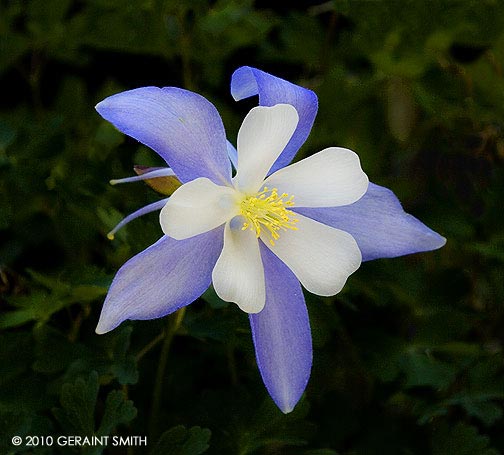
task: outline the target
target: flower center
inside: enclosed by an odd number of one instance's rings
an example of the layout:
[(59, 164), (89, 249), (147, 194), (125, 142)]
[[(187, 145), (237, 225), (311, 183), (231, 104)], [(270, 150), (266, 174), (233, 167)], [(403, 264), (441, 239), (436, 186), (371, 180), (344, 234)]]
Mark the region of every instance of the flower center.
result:
[(266, 186), (262, 191), (252, 196), (248, 196), (243, 199), (240, 204), (241, 213), (246, 220), (243, 225), (242, 230), (249, 228), (256, 233), (258, 239), (263, 229), (270, 235), (270, 242), (273, 246), (276, 240), (280, 237), (279, 231), (288, 229), (297, 230), (295, 223), (297, 223), (296, 214), (286, 208), (295, 206), (293, 200), (294, 196), (290, 196), (286, 193), (279, 195), (276, 188), (270, 190)]

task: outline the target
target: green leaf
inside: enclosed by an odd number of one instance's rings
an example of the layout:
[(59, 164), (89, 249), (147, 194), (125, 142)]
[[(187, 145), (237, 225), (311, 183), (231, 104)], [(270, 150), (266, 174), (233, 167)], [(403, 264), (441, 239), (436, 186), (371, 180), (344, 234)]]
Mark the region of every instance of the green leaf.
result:
[(35, 281), (65, 299), (67, 304), (81, 302), (88, 302), (98, 299), (106, 294), (110, 283), (110, 276), (106, 274), (101, 270), (93, 266), (88, 266), (75, 270), (67, 270), (57, 277), (44, 274), (31, 270), (28, 271)]
[(297, 405), (294, 411), (285, 415), (277, 408), (269, 397), (264, 400), (260, 406), (256, 407), (251, 419), (241, 430), (238, 441), (237, 440), (240, 453), (247, 454), (255, 453), (259, 448), (268, 446), (272, 444), (283, 446), (303, 446), (307, 444), (309, 437), (313, 431), (313, 425), (305, 420), (306, 415), (308, 412), (308, 405), (305, 400), (301, 400)]
[(212, 285), (203, 293), (204, 294), (200, 297), (206, 302), (213, 308), (217, 309), (221, 308), (225, 308), (229, 306), (229, 302), (226, 302), (219, 298), (220, 297), (216, 294), (215, 290)]
[(73, 383), (68, 383), (63, 385), (60, 398), (61, 408), (57, 408), (53, 409), (53, 413), (63, 428), (70, 434), (85, 436), (89, 436), (94, 434), (95, 425), (94, 416), (95, 407), (99, 389), (98, 376), (97, 372), (91, 372), (87, 379), (79, 378)]
[(105, 409), (100, 426), (96, 433), (100, 436), (105, 436), (111, 434), (118, 425), (127, 424), (136, 417), (137, 411), (132, 401), (126, 399), (123, 392), (119, 390), (114, 390), (108, 394), (105, 405)]
[(443, 425), (435, 431), (433, 441), (433, 455), (499, 455), (499, 452), (490, 447), (489, 440), (487, 436), (479, 434), (476, 428), (466, 424), (460, 423), (453, 427), (446, 424)]
[(409, 352), (401, 361), (403, 370), (406, 375), (406, 382), (405, 387), (429, 386), (438, 389), (445, 389), (454, 379), (456, 374), (456, 370), (453, 366), (440, 361), (425, 353), (413, 352)]
[(96, 131), (95, 140), (101, 152), (99, 157), (103, 158), (107, 156), (104, 152), (108, 149), (112, 149), (116, 147), (124, 142), (124, 135), (121, 133), (108, 122), (102, 121)]
[(29, 295), (21, 295), (8, 298), (8, 302), (15, 308), (0, 314), (0, 328), (6, 328), (17, 327), (31, 321), (46, 322), (50, 317), (54, 313), (65, 307), (65, 302), (56, 298), (52, 298), (46, 291), (37, 291)]
[(113, 432), (119, 425), (128, 423), (136, 416), (137, 412), (132, 401), (126, 399), (122, 391), (114, 390), (107, 395), (102, 419), (98, 429), (95, 433), (95, 409), (97, 402), (99, 387), (98, 376), (97, 372), (91, 372), (87, 379), (79, 378), (73, 383), (68, 383), (63, 385), (60, 398), (61, 408), (53, 408), (53, 413), (62, 427), (70, 434), (89, 436), (95, 435), (106, 436)]
[[(17, 135), (17, 130), (12, 127), (9, 123), (3, 120), (0, 120), (0, 152), (4, 152), (7, 148), (7, 147), (13, 143)], [(3, 160), (5, 160), (5, 156), (0, 153), (0, 157), (2, 161), (0, 161), (0, 168)]]
[(13, 306), (12, 310), (0, 314), (0, 328), (16, 327), (31, 321), (35, 321), (42, 324), (46, 323), (53, 314), (68, 306), (78, 303), (82, 304), (94, 301), (106, 295), (110, 278), (95, 267), (90, 266), (77, 271), (68, 271), (57, 277), (40, 273), (32, 270), (27, 270), (34, 281), (47, 290), (36, 289), (29, 295), (16, 295), (7, 298), (9, 304)]
[(112, 360), (110, 367), (111, 372), (120, 384), (135, 384), (138, 380), (138, 374), (137, 363), (134, 355), (128, 352), (130, 345), (130, 340), (133, 329), (131, 326), (124, 326), (105, 337), (105, 353), (108, 359)]
[(15, 33), (11, 33), (9, 34), (2, 34), (2, 38), (0, 46), (0, 74), (7, 70), (12, 65), (26, 52), (29, 50), (29, 41), (27, 37), (23, 35)]
[(186, 429), (184, 426), (180, 425), (170, 429), (163, 433), (150, 455), (198, 455), (204, 453), (209, 448), (209, 444), (211, 433), (209, 429), (196, 426)]
[(485, 426), (490, 426), (502, 417), (503, 413), (502, 407), (491, 399), (504, 398), (502, 394), (499, 396), (495, 396), (495, 394), (476, 394), (465, 394), (457, 396), (447, 400), (447, 403), (451, 405), (459, 405), (465, 409), (468, 414), (481, 420)]

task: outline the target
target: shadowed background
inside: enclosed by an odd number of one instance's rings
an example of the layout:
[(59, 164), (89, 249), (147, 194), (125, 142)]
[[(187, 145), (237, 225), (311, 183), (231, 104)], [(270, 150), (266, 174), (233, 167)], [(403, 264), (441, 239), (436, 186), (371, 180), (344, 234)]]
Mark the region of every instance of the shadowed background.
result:
[[(502, 404), (504, 397), (503, 357), (504, 241), (502, 211), (504, 196), (504, 8), (497, 1), (395, 2), (356, 1), (302, 2), (224, 1), (29, 0), (0, 2), (0, 453), (101, 454), (101, 448), (12, 447), (13, 435), (149, 435), (149, 448), (107, 448), (103, 454), (216, 454), (371, 455), (378, 454), (495, 455), (504, 449)], [(188, 308), (185, 317), (124, 324), (108, 335), (96, 336), (94, 330), (106, 291), (115, 272), (126, 260), (161, 237), (156, 213), (131, 222), (109, 242), (105, 234), (127, 214), (160, 197), (144, 183), (110, 187), (108, 180), (133, 174), (133, 165), (162, 165), (156, 154), (116, 131), (94, 111), (94, 105), (108, 95), (144, 85), (179, 86), (201, 93), (217, 106), (233, 143), (242, 119), (257, 100), (235, 103), (228, 92), (231, 73), (240, 65), (251, 65), (314, 90), (319, 96), (319, 112), (312, 133), (296, 160), (334, 144), (356, 150), (371, 181), (393, 189), (406, 209), (449, 240), (441, 251), (365, 263), (349, 280), (343, 292), (331, 299), (306, 295), (314, 340), (314, 366), (305, 397), (292, 414), (284, 417), (268, 396), (256, 367), (247, 316), (234, 306), (222, 302), (210, 291)]]

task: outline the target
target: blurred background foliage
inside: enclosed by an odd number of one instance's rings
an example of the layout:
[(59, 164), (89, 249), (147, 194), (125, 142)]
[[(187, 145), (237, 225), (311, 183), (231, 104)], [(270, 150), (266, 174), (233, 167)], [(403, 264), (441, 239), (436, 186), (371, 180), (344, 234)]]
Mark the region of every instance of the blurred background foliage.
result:
[[(504, 198), (504, 7), (500, 1), (364, 1), (292, 2), (183, 0), (1, 0), (0, 19), (0, 453), (67, 453), (100, 454), (101, 448), (14, 448), (9, 441), (13, 435), (149, 435), (149, 448), (105, 449), (109, 454), (264, 454), (345, 455), (376, 454), (494, 455), (504, 451), (503, 420), (504, 235), (501, 209)], [(105, 234), (126, 214), (160, 197), (144, 183), (112, 187), (107, 180), (132, 174), (133, 164), (158, 165), (158, 156), (105, 123), (94, 110), (94, 104), (110, 94), (144, 85), (180, 86), (202, 93), (219, 108), (232, 141), (245, 114), (257, 101), (234, 102), (229, 93), (230, 75), (240, 65), (252, 65), (315, 90), (321, 103), (315, 126), (298, 159), (331, 145), (345, 146), (358, 152), (370, 180), (393, 189), (407, 210), (449, 239), (441, 251), (365, 263), (336, 298), (307, 297), (315, 345), (313, 373), (304, 398), (292, 414), (284, 416), (269, 399), (257, 370), (246, 314), (218, 300), (211, 290), (189, 307), (184, 318), (128, 323), (103, 337), (93, 334), (101, 306), (112, 276), (125, 261), (161, 236), (155, 213), (134, 221), (109, 242)]]

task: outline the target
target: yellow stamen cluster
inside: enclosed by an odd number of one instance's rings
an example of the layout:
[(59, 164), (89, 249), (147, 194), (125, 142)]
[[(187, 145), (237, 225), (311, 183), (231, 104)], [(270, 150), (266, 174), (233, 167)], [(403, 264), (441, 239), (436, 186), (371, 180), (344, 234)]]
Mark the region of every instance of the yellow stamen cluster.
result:
[(296, 214), (286, 208), (295, 206), (293, 200), (294, 196), (290, 196), (286, 193), (279, 195), (276, 188), (270, 190), (266, 186), (262, 191), (252, 196), (248, 196), (242, 200), (240, 205), (241, 213), (246, 220), (243, 225), (242, 230), (250, 229), (255, 232), (258, 239), (263, 229), (269, 230), (270, 242), (273, 246), (280, 235), (279, 231), (288, 229), (297, 230), (295, 224), (299, 220), (295, 218)]

